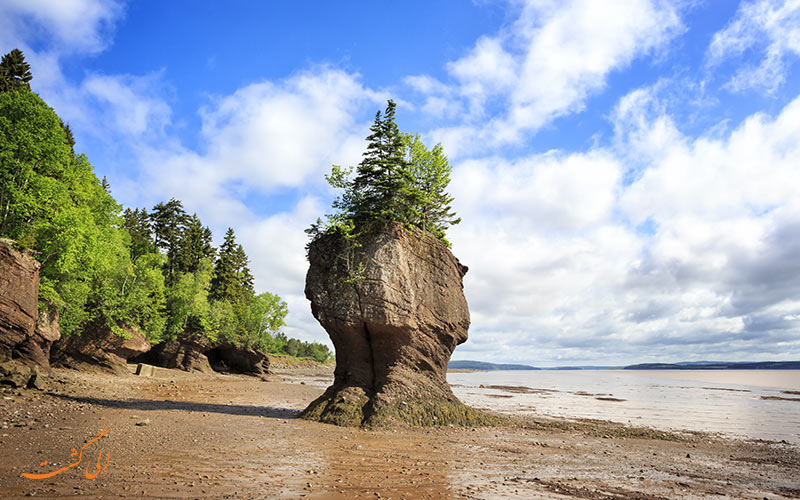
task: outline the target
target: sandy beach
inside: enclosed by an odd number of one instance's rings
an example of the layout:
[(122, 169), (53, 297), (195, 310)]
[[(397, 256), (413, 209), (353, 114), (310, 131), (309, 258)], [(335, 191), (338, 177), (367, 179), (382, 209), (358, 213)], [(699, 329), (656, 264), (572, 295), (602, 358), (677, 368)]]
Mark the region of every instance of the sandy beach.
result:
[[(201, 374), (159, 369), (153, 377), (120, 377), (55, 369), (42, 390), (2, 389), (0, 403), (0, 498), (57, 498), (74, 495), (83, 498), (407, 498), (562, 498), (607, 499), (740, 498), (757, 499), (800, 498), (800, 448), (786, 443), (732, 440), (698, 433), (671, 434), (607, 423), (534, 418), (492, 428), (416, 428), (393, 430), (365, 430), (332, 426), (296, 419), (297, 413), (322, 392), (324, 383), (332, 378), (329, 368), (283, 367), (263, 379), (239, 375)], [(47, 479), (25, 478), (21, 474), (46, 474), (61, 470)], [(81, 460), (69, 455), (74, 447)]]

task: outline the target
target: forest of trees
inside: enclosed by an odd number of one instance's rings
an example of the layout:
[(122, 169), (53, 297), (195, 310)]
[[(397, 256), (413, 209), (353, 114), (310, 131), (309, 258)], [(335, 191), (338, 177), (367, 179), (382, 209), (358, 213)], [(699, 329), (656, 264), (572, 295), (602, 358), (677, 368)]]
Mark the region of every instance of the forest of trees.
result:
[(451, 168), (440, 144), (429, 150), (419, 136), (401, 132), (395, 122), (396, 104), (390, 99), (384, 113), (378, 111), (367, 138), (368, 144), (362, 160), (357, 166), (344, 168), (334, 164), (330, 175), (325, 178), (331, 186), (344, 191), (333, 202), (334, 213), (327, 215), (325, 222), (320, 219), (306, 231), (311, 237), (312, 241), (324, 234), (337, 233), (353, 241), (365, 227), (375, 223), (397, 222), (430, 232), (449, 246), (445, 233), (450, 226), (460, 222), (451, 208), (452, 198), (445, 190), (450, 181)]
[(79, 335), (88, 329), (106, 326), (121, 335), (123, 325), (140, 329), (153, 344), (185, 334), (205, 336), (211, 340), (258, 348), (266, 352), (312, 357), (322, 362), (332, 357), (325, 345), (290, 339), (281, 332), (287, 312), (286, 303), (278, 296), (267, 292), (256, 295), (247, 255), (230, 227), (220, 248), (213, 247), (211, 232), (195, 214), (189, 215), (176, 198), (156, 205), (148, 212), (144, 209), (124, 209), (113, 199), (108, 181), (98, 179), (85, 155), (75, 153), (72, 131), (38, 95), (30, 90), (31, 72), (21, 51), (14, 49), (0, 61), (0, 237), (12, 240), (18, 248), (30, 249), (40, 264), (40, 309), (58, 309), (62, 335)]

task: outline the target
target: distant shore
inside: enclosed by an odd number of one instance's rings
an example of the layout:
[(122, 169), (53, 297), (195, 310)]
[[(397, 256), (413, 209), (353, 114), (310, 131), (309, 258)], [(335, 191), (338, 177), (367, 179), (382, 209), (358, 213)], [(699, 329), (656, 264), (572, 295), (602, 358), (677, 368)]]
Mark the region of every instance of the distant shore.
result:
[[(800, 450), (792, 445), (751, 441), (732, 441), (698, 433), (670, 433), (604, 422), (533, 417), (505, 427), (366, 430), (338, 427), (296, 419), (299, 411), (324, 391), (333, 376), (329, 366), (279, 368), (264, 380), (240, 375), (196, 374), (160, 369), (155, 377), (117, 377), (56, 369), (44, 391), (2, 389), (0, 447), (11, 452), (13, 459), (0, 461), (0, 498), (81, 496), (87, 498), (109, 497), (276, 498), (496, 498), (514, 496), (521, 498), (575, 497), (584, 499), (705, 497), (725, 494), (734, 499), (800, 495)], [(100, 449), (111, 455), (109, 468), (93, 480), (86, 477), (84, 464), (45, 480), (21, 478), (20, 474), (68, 466), (70, 449), (88, 442), (103, 429), (110, 429), (90, 455), (95, 462)]]

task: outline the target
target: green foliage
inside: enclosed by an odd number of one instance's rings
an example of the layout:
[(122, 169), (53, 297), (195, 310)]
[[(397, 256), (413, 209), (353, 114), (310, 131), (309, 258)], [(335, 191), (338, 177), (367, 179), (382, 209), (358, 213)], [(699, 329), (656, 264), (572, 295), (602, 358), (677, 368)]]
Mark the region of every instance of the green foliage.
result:
[(252, 296), (249, 306), (243, 318), (244, 345), (257, 347), (262, 350), (268, 350), (271, 345), (272, 338), (279, 333), (281, 328), (285, 325), (285, 318), (288, 313), (287, 304), (278, 296), (265, 291), (264, 293)]
[(186, 332), (192, 333), (199, 332), (214, 339), (216, 331), (213, 327), (211, 308), (208, 300), (210, 284), (212, 277), (212, 268), (210, 260), (206, 258), (201, 261), (195, 273), (178, 273), (173, 284), (169, 286), (167, 294), (167, 306), (168, 314), (166, 338), (173, 340), (181, 333)]
[[(417, 135), (402, 134), (395, 123), (395, 103), (389, 99), (384, 115), (377, 113), (368, 138), (368, 145), (359, 166), (345, 168), (335, 165), (326, 180), (334, 188), (343, 191), (332, 203), (333, 213), (326, 216), (326, 222), (319, 219), (306, 230), (313, 241), (325, 234), (336, 234), (346, 239), (348, 249), (357, 248), (358, 235), (367, 227), (375, 223), (397, 222), (422, 229), (432, 233), (450, 246), (445, 236), (446, 228), (460, 222), (451, 208), (452, 198), (446, 191), (452, 170), (440, 144), (429, 150)], [(357, 272), (348, 279), (359, 279)]]
[(168, 285), (172, 284), (176, 278), (179, 243), (187, 216), (180, 201), (173, 198), (165, 203), (160, 203), (154, 206), (149, 216), (155, 246), (160, 249), (165, 250), (167, 258), (164, 270), (165, 278)]
[(130, 248), (131, 258), (135, 261), (141, 256), (156, 253), (156, 247), (154, 243), (150, 225), (150, 219), (146, 209), (137, 209), (134, 210), (126, 209), (123, 214), (123, 228), (128, 232), (130, 239)]
[(34, 244), (33, 233), (39, 220), (50, 218), (52, 213), (71, 203), (66, 179), (73, 159), (58, 117), (36, 94), (29, 92), (1, 92), (0, 97), (0, 234), (19, 241), (31, 248)]
[(233, 228), (228, 228), (214, 268), (214, 277), (211, 283), (211, 295), (214, 300), (221, 300), (233, 303), (244, 303), (248, 301), (253, 292), (253, 277), (248, 266), (248, 258), (241, 245), (236, 243)]
[(178, 250), (174, 258), (176, 262), (174, 266), (177, 271), (191, 273), (197, 272), (204, 260), (213, 261), (215, 254), (215, 250), (212, 244), (212, 232), (208, 227), (204, 227), (196, 214), (185, 217), (185, 225), (181, 228), (180, 237), (178, 241)]
[(23, 53), (18, 49), (14, 49), (2, 57), (0, 64), (0, 92), (5, 92), (21, 90), (30, 90), (30, 81), (32, 77), (30, 70), (30, 65), (25, 61)]
[(449, 183), (452, 169), (441, 145), (437, 144), (433, 149), (429, 150), (418, 135), (402, 134), (403, 149), (408, 162), (410, 174), (412, 178), (411, 203), (415, 219), (413, 223), (419, 227), (431, 232), (447, 243), (445, 232), (449, 226), (460, 223), (461, 219), (457, 218), (451, 207), (454, 198), (445, 191)]
[(0, 237), (14, 240), (17, 247), (32, 249), (40, 265), (40, 308), (59, 309), (62, 335), (80, 335), (87, 327), (106, 326), (121, 334), (124, 326), (139, 328), (153, 344), (186, 333), (229, 341), (236, 344), (257, 346), (272, 352), (285, 352), (288, 346), (299, 354), (327, 360), (331, 352), (324, 346), (287, 339), (282, 332), (288, 307), (278, 296), (268, 293), (253, 295), (253, 279), (243, 247), (235, 242), (233, 230), (229, 229), (215, 264), (211, 230), (203, 225), (197, 215), (187, 215), (178, 199), (156, 205), (150, 213), (142, 208), (123, 212), (111, 195), (107, 179), (98, 180), (86, 156), (74, 154), (75, 141), (69, 128), (38, 95), (29, 90), (30, 69), (17, 49), (3, 57), (0, 66)]

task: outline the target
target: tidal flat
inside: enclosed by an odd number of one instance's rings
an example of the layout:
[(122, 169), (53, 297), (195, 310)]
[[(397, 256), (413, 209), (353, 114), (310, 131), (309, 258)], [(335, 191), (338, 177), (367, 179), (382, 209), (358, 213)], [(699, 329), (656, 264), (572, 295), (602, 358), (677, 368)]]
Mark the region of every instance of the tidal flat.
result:
[[(800, 447), (791, 443), (735, 438), (699, 432), (671, 432), (592, 419), (558, 418), (532, 414), (512, 418), (510, 424), (497, 427), (412, 428), (369, 430), (339, 427), (297, 419), (298, 412), (322, 392), (332, 377), (331, 370), (307, 367), (278, 369), (263, 379), (238, 375), (200, 374), (158, 369), (153, 377), (118, 377), (56, 369), (41, 390), (2, 389), (0, 396), (0, 498), (13, 498), (78, 496), (82, 498), (392, 498), (396, 499), (495, 498), (671, 499), (676, 498), (800, 498)], [(45, 479), (27, 479), (20, 474), (60, 470), (65, 471)], [(76, 465), (70, 449), (85, 447), (85, 458)], [(99, 455), (109, 466), (91, 480)], [(103, 438), (86, 445), (104, 429), (109, 429)]]

